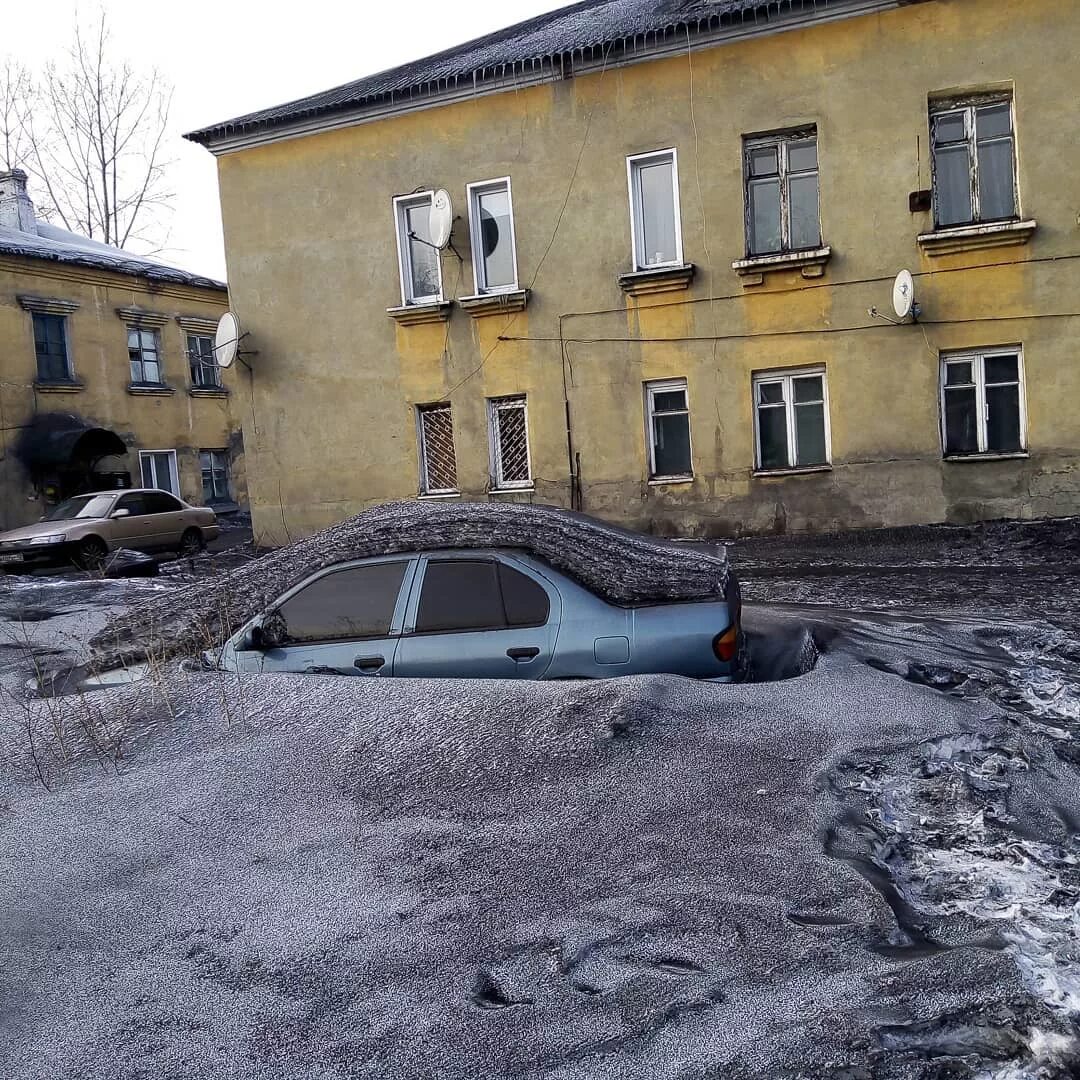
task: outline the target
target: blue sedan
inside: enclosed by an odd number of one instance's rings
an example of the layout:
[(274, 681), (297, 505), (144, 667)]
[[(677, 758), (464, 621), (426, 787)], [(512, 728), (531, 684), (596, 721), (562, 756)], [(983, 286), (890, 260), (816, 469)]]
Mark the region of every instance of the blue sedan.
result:
[(518, 550), (438, 550), (367, 558), (325, 567), (291, 588), (207, 658), (225, 670), (406, 677), (459, 677), (536, 679), (599, 678), (642, 673), (668, 673), (730, 682), (739, 674), (741, 643), (739, 590), (732, 574), (725, 598), (624, 607), (611, 604), (537, 558)]

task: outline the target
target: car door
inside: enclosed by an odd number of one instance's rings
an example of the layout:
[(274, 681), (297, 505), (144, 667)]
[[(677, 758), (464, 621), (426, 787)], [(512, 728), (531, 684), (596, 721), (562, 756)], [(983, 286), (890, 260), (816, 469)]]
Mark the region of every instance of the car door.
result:
[(181, 534), (186, 526), (185, 507), (172, 495), (163, 491), (146, 491), (145, 496), (147, 514), (144, 547), (151, 549), (165, 549), (178, 547)]
[(146, 511), (145, 492), (131, 492), (118, 497), (111, 513), (115, 514), (119, 510), (126, 510), (128, 515), (116, 518), (110, 516), (107, 526), (107, 538), (113, 548), (142, 549), (147, 535), (149, 518)]
[(289, 592), (256, 624), (275, 622), (282, 631), (282, 640), (271, 647), (257, 647), (250, 630), (233, 645), (236, 666), (241, 671), (384, 676), (393, 674), (401, 626), (409, 595), (416, 559), (393, 557), (335, 567), (320, 573)]
[(417, 571), (395, 666), (395, 674), (405, 676), (537, 679), (543, 675), (552, 661), (561, 608), (558, 590), (530, 567), (509, 556), (468, 555), (426, 556)]

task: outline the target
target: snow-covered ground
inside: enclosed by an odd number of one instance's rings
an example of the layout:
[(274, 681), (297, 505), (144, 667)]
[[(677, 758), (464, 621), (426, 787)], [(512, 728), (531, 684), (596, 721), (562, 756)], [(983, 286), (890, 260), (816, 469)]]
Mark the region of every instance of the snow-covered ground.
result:
[[(744, 582), (755, 669), (764, 682), (721, 687), (668, 677), (548, 684), (227, 676), (166, 670), (156, 680), (79, 699), (26, 702), (18, 696), (29, 665), (25, 637), (73, 656), (113, 608), (170, 583), (0, 582), (0, 630), (19, 639), (1, 651), (0, 711), (0, 1074), (6, 1078), (73, 1077), (539, 1077), (697, 1080), (758, 1077), (1057, 1079), (1079, 1072), (1080, 684), (1075, 533), (1031, 526), (823, 541), (757, 541), (734, 545), (733, 563)], [(823, 655), (806, 671), (808, 632)]]

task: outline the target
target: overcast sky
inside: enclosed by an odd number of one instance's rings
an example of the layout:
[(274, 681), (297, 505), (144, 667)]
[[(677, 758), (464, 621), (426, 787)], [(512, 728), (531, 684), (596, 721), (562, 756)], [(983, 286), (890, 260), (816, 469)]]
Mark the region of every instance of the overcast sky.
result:
[[(116, 49), (138, 68), (157, 69), (175, 86), (169, 138), (170, 156), (175, 159), (169, 182), (176, 193), (167, 251), (159, 257), (196, 272), (223, 278), (224, 267), (215, 160), (209, 152), (180, 138), (182, 133), (253, 110), (322, 90), (429, 54), (563, 5), (570, 0), (414, 0), (404, 3), (373, 0), (185, 0), (167, 6), (148, 0), (104, 0)], [(74, 0), (2, 0), (0, 55), (9, 52), (35, 69), (67, 47), (77, 7), (85, 20), (96, 12), (97, 4)]]

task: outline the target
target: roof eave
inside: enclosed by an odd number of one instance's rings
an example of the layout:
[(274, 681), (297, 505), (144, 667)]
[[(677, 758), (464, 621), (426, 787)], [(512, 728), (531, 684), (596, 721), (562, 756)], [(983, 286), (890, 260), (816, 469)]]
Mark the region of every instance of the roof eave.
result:
[[(357, 125), (497, 93), (595, 73), (607, 67), (622, 67), (748, 39), (893, 9), (927, 0), (834, 0), (828, 8), (775, 14), (762, 21), (722, 24), (712, 29), (693, 32), (683, 23), (674, 23), (664, 31), (648, 32), (644, 46), (637, 47), (637, 37), (596, 43), (588, 52), (603, 51), (601, 58), (584, 58), (585, 49), (524, 59), (512, 67), (509, 77), (503, 68), (497, 75), (462, 75), (455, 86), (421, 83), (398, 94), (385, 94), (345, 106), (331, 106), (288, 117), (247, 122), (245, 117), (186, 133), (183, 137), (219, 155), (330, 130)], [(686, 36), (665, 40), (671, 30), (686, 26)], [(612, 59), (616, 47), (621, 51)]]

